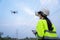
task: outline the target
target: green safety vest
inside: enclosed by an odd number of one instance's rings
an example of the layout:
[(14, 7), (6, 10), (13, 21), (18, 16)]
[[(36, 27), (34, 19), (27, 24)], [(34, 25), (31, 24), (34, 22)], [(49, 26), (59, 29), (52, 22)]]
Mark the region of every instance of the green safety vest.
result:
[(44, 19), (45, 20), (42, 19), (40, 20), (38, 20), (38, 22), (36, 26), (37, 35), (40, 37), (44, 37), (42, 36), (47, 37), (57, 37), (57, 34), (55, 33), (56, 31), (56, 29), (54, 25), (52, 23), (53, 31), (51, 32), (49, 32), (48, 29), (47, 21)]

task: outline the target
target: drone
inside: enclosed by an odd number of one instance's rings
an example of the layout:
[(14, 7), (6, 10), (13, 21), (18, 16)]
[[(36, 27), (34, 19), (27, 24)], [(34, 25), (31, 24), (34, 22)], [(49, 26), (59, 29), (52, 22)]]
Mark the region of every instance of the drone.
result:
[(15, 11), (11, 11), (12, 14), (17, 14), (19, 12)]

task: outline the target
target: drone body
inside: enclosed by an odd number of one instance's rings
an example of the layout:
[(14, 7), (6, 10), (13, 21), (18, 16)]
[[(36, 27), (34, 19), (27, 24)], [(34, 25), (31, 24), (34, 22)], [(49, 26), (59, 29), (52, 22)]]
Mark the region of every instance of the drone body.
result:
[(15, 11), (11, 11), (12, 14), (17, 14), (19, 12)]

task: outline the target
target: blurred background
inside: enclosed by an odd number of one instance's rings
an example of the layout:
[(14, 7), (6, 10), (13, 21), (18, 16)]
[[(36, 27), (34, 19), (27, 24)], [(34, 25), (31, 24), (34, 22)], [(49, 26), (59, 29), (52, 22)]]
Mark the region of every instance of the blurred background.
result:
[(52, 22), (52, 24), (53, 22), (56, 27), (57, 33), (59, 38), (60, 36), (60, 30), (59, 32), (60, 28), (60, 0), (0, 0), (0, 36), (5, 37), (18, 38), (19, 38), (19, 39), (28, 37), (31, 38), (35, 38), (35, 37), (31, 30), (35, 29), (36, 25), (37, 22), (39, 18), (35, 16), (35, 12), (36, 12), (44, 8), (46, 8), (50, 10), (50, 15), (48, 16), (49, 18)]

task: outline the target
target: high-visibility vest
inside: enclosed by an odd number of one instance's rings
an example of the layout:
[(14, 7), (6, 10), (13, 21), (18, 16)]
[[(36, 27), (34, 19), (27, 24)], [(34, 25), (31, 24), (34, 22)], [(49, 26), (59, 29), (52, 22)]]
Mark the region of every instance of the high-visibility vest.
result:
[(40, 19), (42, 20), (38, 20), (38, 22), (36, 26), (36, 30), (39, 37), (44, 37), (42, 36), (47, 37), (57, 37), (56, 29), (54, 25), (52, 23), (53, 30), (50, 32), (48, 29), (47, 21), (44, 19)]

